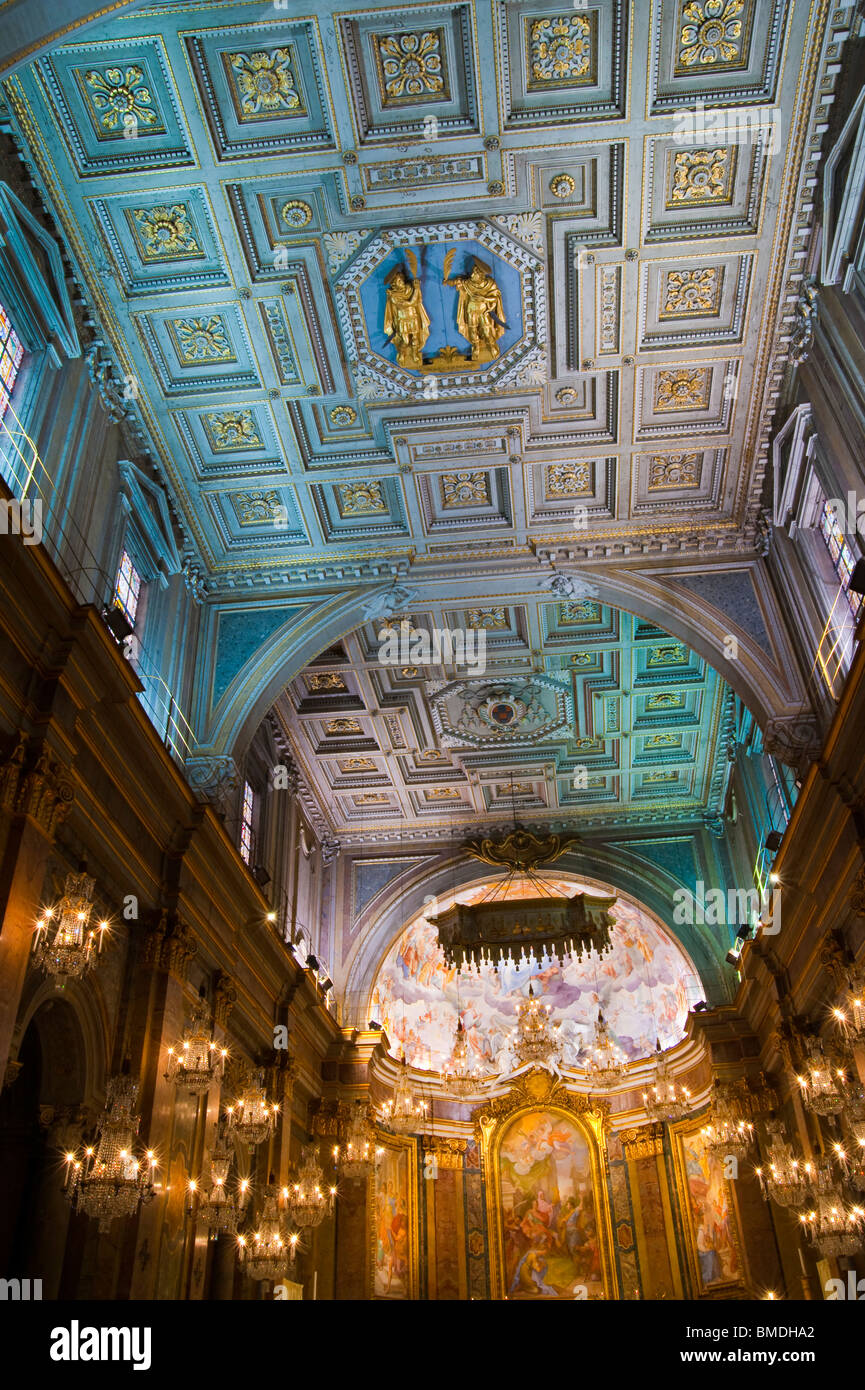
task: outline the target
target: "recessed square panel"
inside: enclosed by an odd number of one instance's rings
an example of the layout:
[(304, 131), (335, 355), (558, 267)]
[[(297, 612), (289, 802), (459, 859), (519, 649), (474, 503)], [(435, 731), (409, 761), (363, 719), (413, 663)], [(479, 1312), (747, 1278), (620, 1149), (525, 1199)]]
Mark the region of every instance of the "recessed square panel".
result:
[(198, 86), (210, 134), (218, 159), (247, 158), (334, 147), (334, 138), (316, 24), (313, 20), (296, 21), (288, 18), (209, 29), (184, 35), (189, 61)]
[(194, 163), (180, 113), (180, 104), (173, 85), (163, 42), (159, 37), (142, 37), (99, 43), (60, 46), (37, 64), (58, 119), (57, 124), (81, 178), (105, 173), (143, 171)]
[(418, 476), (416, 482), (426, 533), (433, 534), (451, 530), (467, 529), (472, 531), (510, 527), (512, 519), (508, 471), (503, 468), (491, 470), (472, 468), (453, 468), (438, 475), (430, 474)]
[(655, 0), (650, 30), (653, 37), (650, 72), (650, 114), (658, 115), (690, 103), (724, 106), (771, 103), (775, 98), (784, 27), (791, 7), (785, 0)]
[(173, 188), (169, 194), (128, 194), (95, 199), (90, 202), (91, 213), (120, 272), (125, 293), (131, 296), (164, 292), (176, 287), (228, 286), (231, 281), (219, 250), (212, 212), (204, 189), (194, 186), (189, 188)]
[(641, 350), (680, 346), (689, 347), (695, 343), (732, 342), (741, 340), (746, 319), (753, 255), (735, 257), (703, 256), (698, 259), (685, 261), (679, 256), (670, 260), (644, 262), (641, 271), (638, 341)]
[(500, 100), (503, 128), (542, 127), (576, 121), (622, 118), (625, 114), (626, 98), (627, 10), (624, 0), (596, 0), (595, 4), (573, 7), (560, 3), (545, 7), (527, 0), (493, 0), (498, 22)]
[(203, 480), (231, 477), (248, 481), (286, 473), (282, 445), (277, 436), (269, 407), (262, 403), (233, 405), (215, 404), (207, 409), (175, 411), (171, 416), (192, 460), (196, 475)]
[(632, 466), (632, 489), (631, 516), (657, 514), (659, 507), (665, 511), (702, 510), (719, 505), (726, 451), (697, 448), (687, 450), (667, 449), (634, 455)]
[(673, 136), (648, 137), (646, 141), (644, 179), (644, 240), (649, 243), (657, 241), (699, 239), (737, 235), (754, 235), (758, 232), (764, 182), (773, 136), (771, 125), (755, 129), (753, 141), (741, 144), (729, 143), (704, 138), (697, 142), (684, 141)]
[(348, 76), (358, 142), (364, 144), (407, 136), (430, 138), (430, 122), (434, 119), (433, 138), (478, 131), (478, 104), (471, 7), (464, 5), (432, 5), (393, 14), (342, 15), (336, 18)]
[(165, 310), (139, 315), (136, 323), (152, 365), (166, 394), (222, 392), (228, 387), (260, 386), (245, 323), (237, 305), (209, 305), (199, 309)]
[(611, 519), (615, 514), (615, 498), (617, 463), (615, 458), (577, 458), (544, 464), (534, 464), (527, 472), (526, 500), (529, 524), (537, 523), (567, 525), (576, 537), (592, 523)]
[(635, 438), (639, 440), (656, 436), (725, 432), (729, 430), (737, 391), (739, 362), (732, 360), (724, 362), (703, 362), (690, 365), (673, 365), (639, 369), (637, 373), (636, 427)]
[(408, 529), (399, 481), (392, 476), (337, 484), (313, 485), (310, 490), (325, 540), (358, 540), (387, 535), (405, 535)]

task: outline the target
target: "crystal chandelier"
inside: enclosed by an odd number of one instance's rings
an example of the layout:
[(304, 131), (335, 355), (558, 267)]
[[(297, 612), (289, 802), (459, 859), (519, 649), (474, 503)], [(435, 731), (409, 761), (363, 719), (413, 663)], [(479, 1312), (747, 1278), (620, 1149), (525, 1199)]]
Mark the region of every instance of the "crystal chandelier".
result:
[(66, 1154), (66, 1179), (63, 1187), (74, 1208), (98, 1220), (100, 1232), (107, 1232), (114, 1217), (132, 1215), (140, 1205), (155, 1196), (153, 1179), (156, 1160), (152, 1150), (140, 1158), (135, 1153), (139, 1118), (133, 1113), (139, 1084), (126, 1074), (108, 1080), (106, 1106), (99, 1123), (95, 1145), (86, 1147), (81, 1157), (72, 1152)]
[(446, 1090), (452, 1096), (458, 1099), (463, 1099), (477, 1093), (484, 1080), (484, 1075), (470, 1059), (468, 1037), (461, 1018), (458, 1018), (452, 1050), (444, 1069), (443, 1076)]
[(220, 1233), (236, 1234), (239, 1219), (244, 1213), (249, 1195), (249, 1179), (239, 1179), (234, 1193), (230, 1192), (227, 1183), (232, 1160), (232, 1152), (220, 1135), (214, 1146), (210, 1163), (210, 1186), (206, 1196), (199, 1196), (200, 1184), (191, 1179), (188, 1186), (189, 1196), (188, 1212), (190, 1216), (208, 1226), (211, 1239), (216, 1239)]
[(841, 1006), (833, 1008), (832, 1015), (839, 1030), (848, 1041), (862, 1041), (865, 1037), (865, 971), (856, 968), (847, 972), (847, 997)]
[(591, 1041), (588, 1046), (588, 1058), (585, 1069), (587, 1077), (593, 1088), (610, 1089), (623, 1081), (627, 1073), (628, 1059), (622, 1050), (613, 1042), (603, 1013), (599, 1010)]
[(859, 1205), (847, 1205), (842, 1189), (838, 1183), (830, 1183), (819, 1193), (812, 1208), (802, 1213), (799, 1219), (809, 1238), (823, 1258), (833, 1258), (856, 1255), (861, 1249), (865, 1224), (865, 1208)]
[(393, 1132), (401, 1134), (414, 1132), (421, 1127), (426, 1113), (426, 1103), (417, 1096), (409, 1074), (404, 1052), (401, 1057), (399, 1071), (391, 1099), (382, 1106), (380, 1112), (380, 1122)]
[(648, 1118), (653, 1121), (675, 1121), (681, 1119), (692, 1110), (693, 1104), (689, 1090), (674, 1080), (669, 1071), (665, 1057), (658, 1038), (654, 1055), (654, 1080), (649, 1090), (642, 1093), (643, 1102)]
[(199, 1094), (208, 1091), (214, 1082), (222, 1078), (228, 1049), (219, 1047), (213, 1040), (206, 1006), (201, 1000), (194, 1011), (191, 1025), (185, 1029), (180, 1045), (169, 1047), (165, 1079), (173, 1081), (178, 1089), (184, 1089)]
[(763, 1195), (783, 1207), (802, 1206), (816, 1177), (816, 1171), (811, 1163), (798, 1159), (787, 1141), (783, 1124), (778, 1121), (769, 1121), (766, 1126), (771, 1138), (767, 1165), (756, 1167), (755, 1172), (759, 1179)]
[(712, 1103), (711, 1117), (700, 1131), (704, 1146), (719, 1158), (730, 1156), (744, 1160), (753, 1141), (755, 1131), (754, 1124), (739, 1110), (737, 1090), (733, 1085), (716, 1081)]
[(527, 998), (518, 1004), (517, 1028), (512, 1034), (512, 1050), (520, 1065), (531, 1063), (546, 1067), (558, 1060), (561, 1054), (561, 1041), (557, 1034), (557, 1029), (551, 1025), (551, 1006), (544, 1003), (534, 995), (533, 987), (530, 982)]
[(252, 1147), (265, 1142), (273, 1134), (279, 1108), (278, 1104), (268, 1102), (262, 1076), (246, 1071), (241, 1079), (240, 1092), (232, 1104), (227, 1107), (227, 1133)]
[(333, 1212), (336, 1193), (336, 1186), (326, 1187), (323, 1170), (319, 1164), (315, 1145), (304, 1146), (297, 1181), (282, 1190), (293, 1222), (302, 1229), (316, 1227)]
[(804, 1105), (817, 1115), (832, 1115), (840, 1113), (845, 1105), (847, 1081), (844, 1069), (831, 1063), (817, 1043), (811, 1040), (807, 1047), (804, 1071), (796, 1075)]
[(107, 920), (91, 926), (93, 908), (92, 897), (95, 880), (83, 872), (67, 874), (62, 900), (55, 906), (47, 908), (37, 923), (33, 948), (33, 960), (46, 974), (54, 977), (56, 988), (62, 989), (68, 979), (80, 979), (87, 973), (102, 950), (104, 934), (108, 926)]
[(284, 1276), (288, 1262), (294, 1263), (298, 1238), (297, 1234), (286, 1234), (280, 1212), (280, 1190), (272, 1181), (265, 1190), (261, 1213), (256, 1231), (238, 1235), (238, 1251), (240, 1266), (250, 1277), (258, 1281), (280, 1281)]
[(334, 1147), (334, 1159), (338, 1164), (341, 1174), (348, 1178), (358, 1178), (367, 1176), (374, 1169), (376, 1153), (376, 1135), (368, 1117), (366, 1105), (363, 1101), (356, 1101), (352, 1109), (351, 1117), (346, 1128), (344, 1143)]

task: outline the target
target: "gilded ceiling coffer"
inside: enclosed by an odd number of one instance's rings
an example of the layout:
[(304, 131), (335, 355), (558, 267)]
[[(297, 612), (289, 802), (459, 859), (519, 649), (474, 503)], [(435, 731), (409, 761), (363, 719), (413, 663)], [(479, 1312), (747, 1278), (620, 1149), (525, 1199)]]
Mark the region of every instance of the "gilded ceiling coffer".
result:
[[(468, 854), (486, 864), (509, 869), (504, 879), (493, 887), (486, 899), (474, 904), (455, 903), (445, 911), (428, 919), (438, 930), (439, 942), (449, 964), (459, 967), (484, 961), (496, 967), (507, 960), (530, 956), (562, 959), (570, 953), (579, 956), (593, 949), (600, 955), (611, 949), (610, 928), (615, 920), (611, 912), (617, 898), (589, 896), (579, 893), (571, 897), (555, 891), (535, 871), (539, 865), (552, 862), (579, 842), (579, 837), (551, 834), (542, 837), (517, 826), (506, 837), (465, 842)], [(536, 887), (536, 896), (509, 897), (509, 888), (517, 878)]]

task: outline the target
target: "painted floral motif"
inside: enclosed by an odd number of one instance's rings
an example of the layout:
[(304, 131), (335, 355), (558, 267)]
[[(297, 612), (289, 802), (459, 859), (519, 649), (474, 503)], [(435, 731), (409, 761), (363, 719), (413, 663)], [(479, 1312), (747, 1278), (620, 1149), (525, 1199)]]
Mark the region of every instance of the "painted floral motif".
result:
[(698, 315), (704, 313), (717, 313), (720, 296), (723, 273), (721, 267), (712, 266), (700, 268), (667, 272), (664, 278), (662, 317)]
[(701, 453), (697, 452), (651, 456), (649, 466), (649, 490), (664, 488), (699, 486), (700, 476)]
[(345, 405), (334, 407), (329, 413), (330, 422), (337, 427), (346, 427), (354, 424), (357, 420), (357, 413), (351, 406)]
[(574, 193), (576, 185), (572, 176), (565, 173), (560, 173), (552, 178), (549, 184), (549, 188), (555, 197), (562, 199), (568, 198)]
[(313, 214), (309, 204), (299, 199), (294, 199), (285, 203), (281, 210), (281, 216), (286, 225), (295, 230), (303, 229), (311, 222)]
[(599, 603), (586, 599), (581, 600), (560, 602), (558, 606), (559, 614), (559, 623), (568, 624), (595, 622), (599, 620), (601, 611)]
[(426, 798), (429, 801), (460, 800), (460, 795), (457, 790), (448, 788), (434, 788), (427, 791)]
[(490, 608), (470, 608), (467, 612), (468, 624), (471, 629), (506, 629), (508, 626), (507, 609), (503, 607), (492, 607)]
[(690, 0), (683, 7), (681, 14), (679, 65), (686, 69), (696, 66), (729, 66), (742, 64), (746, 29), (740, 17), (745, 7), (744, 0)]
[(702, 204), (730, 200), (734, 162), (734, 150), (730, 147), (725, 148), (684, 150), (676, 152), (673, 161), (673, 181), (671, 193), (671, 206), (683, 203)]
[(272, 522), (282, 506), (279, 493), (275, 490), (267, 491), (246, 491), (233, 494), (232, 503), (241, 525), (259, 525)]
[(131, 209), (130, 216), (143, 259), (149, 261), (183, 259), (204, 254), (196, 238), (187, 204), (161, 205), (156, 207)]
[(429, 96), (440, 98), (446, 95), (442, 54), (442, 34), (440, 30), (419, 32), (410, 32), (376, 37), (377, 52), (383, 85), (383, 102), (409, 102)]
[(356, 718), (350, 717), (344, 717), (328, 720), (325, 726), (327, 734), (355, 734), (361, 732), (361, 727), (359, 722)]
[(264, 51), (229, 53), (224, 56), (234, 82), (240, 106), (241, 120), (268, 119), (291, 112), (301, 114), (304, 110), (292, 70), (290, 53), (287, 48), (278, 48), (270, 52)]
[(354, 797), (355, 805), (367, 805), (384, 804), (388, 803), (389, 799), (388, 795), (384, 793), (363, 793)]
[(151, 133), (162, 133), (165, 128), (158, 114), (143, 68), (137, 65), (130, 65), (124, 69), (111, 67), (101, 70), (91, 69), (84, 74), (84, 86), (100, 130), (113, 137), (139, 133), (139, 128), (145, 128)]
[(316, 692), (332, 690), (339, 691), (346, 691), (346, 686), (341, 676), (336, 672), (312, 673), (308, 679), (308, 687), (311, 692)]
[(592, 80), (591, 25), (589, 17), (576, 15), (561, 15), (527, 21), (528, 35), (529, 86), (552, 86), (582, 84)]
[(222, 318), (218, 314), (212, 316), (170, 320), (170, 325), (176, 341), (180, 360), (184, 366), (211, 361), (235, 361), (235, 355)]
[(570, 462), (548, 465), (546, 472), (546, 489), (548, 497), (584, 495), (592, 492), (591, 462)]
[(328, 258), (328, 265), (331, 272), (335, 272), (359, 247), (363, 239), (372, 234), (370, 229), (349, 231), (327, 232), (322, 235), (322, 242)]
[(337, 485), (340, 501), (342, 515), (358, 515), (381, 514), (387, 512), (387, 506), (379, 481), (356, 482)]
[(681, 735), (670, 733), (660, 733), (651, 736), (646, 739), (646, 748), (677, 747), (681, 745)]
[(655, 410), (660, 412), (684, 410), (705, 409), (709, 402), (709, 386), (711, 378), (711, 368), (682, 368), (658, 372), (656, 388)]
[(663, 709), (682, 709), (685, 705), (685, 697), (683, 692), (661, 692), (648, 697), (646, 704), (647, 711)]
[(482, 472), (461, 471), (443, 475), (441, 481), (444, 507), (459, 507), (483, 504), (490, 502), (487, 475)]
[(356, 771), (374, 771), (376, 766), (372, 759), (364, 757), (353, 757), (339, 761), (339, 766), (341, 771), (345, 773)]
[(688, 652), (683, 644), (676, 642), (650, 648), (648, 663), (650, 667), (661, 665), (686, 665), (688, 661)]
[(657, 771), (644, 774), (643, 780), (645, 784), (649, 784), (670, 783), (677, 782), (678, 778), (677, 772), (673, 771), (668, 772), (664, 771)]
[(205, 429), (215, 450), (259, 449), (264, 446), (251, 411), (247, 409), (219, 412), (208, 412), (203, 418)]

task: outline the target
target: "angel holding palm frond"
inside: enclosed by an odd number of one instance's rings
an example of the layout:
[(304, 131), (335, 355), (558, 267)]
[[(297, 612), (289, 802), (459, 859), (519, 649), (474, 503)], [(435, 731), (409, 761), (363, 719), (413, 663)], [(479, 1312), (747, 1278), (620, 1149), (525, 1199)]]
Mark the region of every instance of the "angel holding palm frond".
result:
[(489, 362), (499, 356), (498, 341), (506, 330), (501, 290), (492, 276), (491, 268), (474, 256), (472, 269), (468, 275), (449, 277), (454, 254), (453, 248), (444, 256), (443, 283), (456, 289), (458, 294), (457, 328), (472, 346), (471, 360), (475, 363)]
[(403, 367), (420, 369), (422, 365), (422, 351), (430, 332), (430, 319), (423, 304), (417, 259), (413, 251), (407, 249), (405, 254), (411, 275), (404, 266), (397, 266), (387, 278), (386, 302), (383, 328), (386, 335), (395, 348), (398, 362)]

